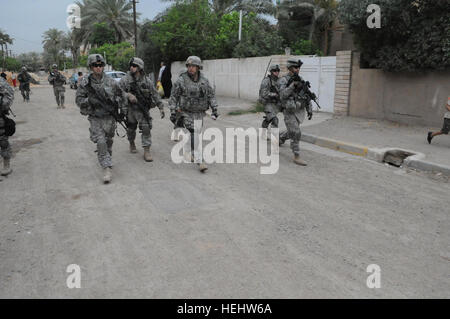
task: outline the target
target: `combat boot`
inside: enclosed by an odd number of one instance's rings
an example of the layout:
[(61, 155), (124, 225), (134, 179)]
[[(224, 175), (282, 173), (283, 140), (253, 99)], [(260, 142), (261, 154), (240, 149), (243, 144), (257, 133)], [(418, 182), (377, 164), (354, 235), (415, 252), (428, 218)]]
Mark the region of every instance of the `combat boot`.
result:
[(153, 159), (150, 153), (150, 147), (148, 146), (146, 147), (144, 147), (144, 160), (147, 162), (152, 162), (153, 160)]
[(293, 160), (295, 164), (303, 166), (307, 166), (307, 163), (301, 159), (299, 155), (294, 155), (294, 159)]
[(112, 169), (111, 167), (108, 167), (104, 168), (104, 173), (103, 180), (105, 184), (107, 184), (111, 182), (112, 176)]
[(12, 169), (10, 167), (10, 159), (4, 159), (3, 162), (3, 169), (1, 171), (1, 175), (4, 176), (5, 176), (9, 175), (12, 171)]
[(137, 153), (137, 151), (136, 146), (134, 141), (130, 141), (130, 153)]
[(202, 162), (202, 163), (199, 164), (199, 168), (200, 172), (204, 173), (208, 168), (206, 164)]

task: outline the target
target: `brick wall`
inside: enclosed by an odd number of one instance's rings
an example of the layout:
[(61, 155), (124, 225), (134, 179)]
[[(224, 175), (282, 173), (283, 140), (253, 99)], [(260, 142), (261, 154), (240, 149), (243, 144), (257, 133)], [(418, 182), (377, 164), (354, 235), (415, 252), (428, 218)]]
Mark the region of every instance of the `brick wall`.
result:
[(336, 51), (336, 82), (335, 86), (334, 107), (334, 113), (337, 115), (349, 115), (349, 103), (351, 88), (351, 79), (352, 57), (352, 51)]

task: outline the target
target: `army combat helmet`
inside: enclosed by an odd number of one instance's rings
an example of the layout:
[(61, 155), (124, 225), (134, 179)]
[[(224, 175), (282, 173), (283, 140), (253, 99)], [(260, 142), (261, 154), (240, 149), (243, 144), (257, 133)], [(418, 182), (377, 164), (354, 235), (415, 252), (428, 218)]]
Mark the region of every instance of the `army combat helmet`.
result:
[(88, 58), (87, 62), (89, 68), (92, 64), (98, 63), (100, 63), (104, 66), (105, 65), (105, 61), (101, 54), (92, 54), (88, 56)]
[(287, 65), (288, 70), (291, 67), (301, 67), (303, 63), (299, 58), (299, 60), (293, 59), (295, 58), (290, 58), (289, 60), (288, 58)]
[(201, 60), (198, 56), (189, 56), (186, 61), (186, 68), (189, 65), (194, 65), (199, 67), (199, 69), (202, 69), (202, 65)]
[(52, 67), (52, 69), (57, 69), (58, 68), (57, 64), (53, 64)]
[(139, 67), (140, 71), (144, 71), (144, 61), (141, 59), (137, 57), (134, 57), (130, 59), (129, 63), (129, 67), (133, 64), (137, 65)]
[(278, 64), (273, 64), (275, 65), (270, 65), (269, 70), (269, 72), (273, 72), (280, 71), (280, 68)]

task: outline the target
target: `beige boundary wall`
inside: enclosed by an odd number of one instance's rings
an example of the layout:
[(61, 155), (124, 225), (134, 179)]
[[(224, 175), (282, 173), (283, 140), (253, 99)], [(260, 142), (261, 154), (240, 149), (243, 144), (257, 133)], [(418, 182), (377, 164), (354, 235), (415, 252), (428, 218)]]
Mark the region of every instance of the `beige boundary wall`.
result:
[[(271, 60), (270, 64), (274, 64), (285, 65), (288, 57), (284, 55), (261, 57), (247, 58), (242, 58), (207, 60), (203, 60), (203, 71), (205, 75), (209, 80), (212, 85), (215, 85), (217, 95), (257, 101), (258, 97), (259, 87), (264, 76), (267, 66)], [(185, 71), (185, 61), (181, 62), (174, 62), (171, 67), (172, 73), (172, 81), (175, 82), (181, 72)]]
[[(329, 112), (333, 112), (335, 87), (336, 57), (295, 56), (279, 55), (264, 57), (207, 60), (203, 61), (203, 72), (215, 88), (217, 96), (223, 96), (256, 101), (258, 97), (260, 84), (265, 75), (266, 70), (269, 64), (279, 64), (281, 69), (281, 77), (287, 73), (286, 65), (288, 58), (292, 57), (301, 59), (304, 63), (300, 71), (300, 75), (311, 83), (311, 90), (317, 95), (323, 111)], [(185, 61), (181, 62), (174, 62), (171, 67), (172, 73), (172, 81), (175, 82), (181, 72), (185, 71)]]
[(415, 73), (392, 73), (374, 69), (360, 69), (360, 54), (353, 51), (350, 91), (349, 96), (343, 102), (348, 101), (348, 114), (352, 116), (368, 118), (389, 120), (405, 124), (418, 125), (441, 126), (445, 110), (444, 106), (450, 93), (450, 70)]

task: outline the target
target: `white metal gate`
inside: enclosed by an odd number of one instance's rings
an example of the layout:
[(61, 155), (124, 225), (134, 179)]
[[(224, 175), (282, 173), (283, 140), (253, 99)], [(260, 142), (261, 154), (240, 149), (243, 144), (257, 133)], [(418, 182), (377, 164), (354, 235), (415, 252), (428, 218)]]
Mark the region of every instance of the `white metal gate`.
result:
[[(329, 112), (333, 113), (334, 105), (335, 84), (336, 72), (336, 57), (321, 57), (299, 56), (304, 64), (302, 66), (300, 70), (300, 76), (311, 83), (311, 88), (309, 89), (318, 96), (318, 100), (323, 112)], [(313, 101), (313, 108), (317, 111), (317, 107)]]

